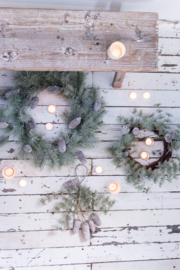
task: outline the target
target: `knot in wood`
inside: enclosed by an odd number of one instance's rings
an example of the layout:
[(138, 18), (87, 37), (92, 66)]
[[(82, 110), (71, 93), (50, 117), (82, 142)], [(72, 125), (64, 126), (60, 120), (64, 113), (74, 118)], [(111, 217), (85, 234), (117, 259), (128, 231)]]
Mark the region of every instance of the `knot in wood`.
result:
[(70, 55), (74, 56), (75, 54), (75, 50), (71, 47), (67, 47), (65, 51), (65, 55)]
[(9, 51), (11, 50), (4, 52), (3, 51), (2, 58), (3, 60), (8, 62), (12, 61), (16, 59), (18, 55), (18, 53), (14, 51)]

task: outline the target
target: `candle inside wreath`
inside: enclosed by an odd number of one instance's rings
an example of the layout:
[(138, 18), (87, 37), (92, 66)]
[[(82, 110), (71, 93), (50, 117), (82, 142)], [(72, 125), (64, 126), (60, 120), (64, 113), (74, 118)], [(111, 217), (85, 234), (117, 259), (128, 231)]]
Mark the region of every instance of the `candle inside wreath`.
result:
[(150, 155), (149, 154), (147, 151), (142, 151), (142, 153), (141, 151), (139, 155), (140, 157), (140, 158), (144, 160), (148, 160)]
[(48, 112), (52, 114), (56, 113), (57, 109), (58, 108), (54, 105), (52, 104), (48, 106)]
[(145, 137), (144, 142), (147, 146), (153, 146), (154, 144), (154, 139), (150, 138), (146, 138)]

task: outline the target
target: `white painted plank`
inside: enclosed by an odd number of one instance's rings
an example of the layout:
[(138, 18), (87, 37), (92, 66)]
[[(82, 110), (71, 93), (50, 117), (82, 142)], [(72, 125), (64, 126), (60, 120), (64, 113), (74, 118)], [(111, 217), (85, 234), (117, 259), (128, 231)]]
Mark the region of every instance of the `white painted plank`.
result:
[[(129, 244), (146, 243), (175, 242), (180, 241), (180, 226), (169, 226), (165, 227), (137, 227), (119, 228), (107, 229), (109, 228), (103, 229), (99, 229), (94, 233), (92, 235), (91, 241), (91, 245), (101, 245), (122, 244)], [(1, 234), (3, 239), (3, 237), (7, 238), (6, 234)]]
[[(172, 226), (180, 224), (180, 210), (176, 209), (168, 210), (165, 209), (161, 210), (144, 210), (122, 211), (111, 211), (106, 214), (99, 213), (100, 219), (101, 217), (102, 225), (98, 228), (108, 228), (123, 227), (146, 226)], [(61, 219), (62, 215), (60, 212), (59, 214), (53, 213), (31, 213), (27, 214), (0, 214), (1, 221), (0, 224), (0, 232), (15, 231), (26, 231), (49, 230), (54, 230), (58, 225), (58, 221)]]
[(178, 56), (158, 56), (158, 71), (163, 72), (163, 71), (166, 72), (180, 72), (180, 57)]
[[(180, 198), (179, 193), (147, 193), (149, 194), (141, 193), (121, 193), (114, 195), (107, 193), (110, 199), (116, 200), (115, 204), (112, 208), (112, 210), (124, 210), (157, 209), (175, 209), (180, 208)], [(24, 195), (18, 196), (0, 196), (0, 204), (4, 206), (0, 209), (0, 213), (36, 213), (53, 212), (56, 205), (61, 201), (61, 197), (57, 200), (53, 200), (45, 205), (40, 202), (42, 196), (36, 195)]]
[[(2, 178), (2, 169), (7, 166), (9, 166), (9, 165), (13, 167), (15, 171), (15, 176), (19, 177), (28, 176), (53, 176), (74, 176), (75, 174), (75, 166), (80, 163), (79, 162), (77, 159), (74, 164), (70, 164), (69, 166), (62, 166), (62, 168), (61, 169), (57, 169), (53, 168), (52, 170), (48, 169), (48, 167), (44, 167), (43, 169), (36, 168), (31, 161), (19, 160), (12, 160), (10, 161), (6, 160), (2, 160), (0, 166), (1, 176)], [(90, 170), (91, 162), (92, 161), (87, 159), (87, 163), (86, 165), (88, 169), (88, 171)], [(79, 171), (80, 173), (82, 172), (84, 173), (80, 167)]]
[[(172, 259), (168, 260), (164, 260), (148, 261), (141, 261), (135, 262), (137, 261), (131, 262), (125, 262), (109, 263), (93, 264), (92, 270), (115, 270), (119, 269), (124, 270), (138, 270), (142, 269), (151, 270), (161, 270), (159, 269), (167, 270), (171, 270), (178, 269), (178, 268), (180, 264), (180, 260), (178, 259)], [(37, 269), (33, 269), (31, 270), (35, 270)]]
[[(72, 177), (23, 177), (27, 182), (27, 187), (23, 188), (19, 186), (19, 182), (20, 178), (16, 176), (16, 178), (6, 180), (5, 178), (0, 178), (0, 195), (20, 195), (43, 194), (49, 194), (58, 191), (64, 182), (72, 179)], [(113, 176), (109, 175), (109, 176), (98, 175), (96, 176), (89, 176), (84, 180), (84, 184), (88, 185), (92, 190), (96, 190), (100, 193), (107, 192), (106, 183), (112, 180), (119, 183), (121, 187), (121, 193), (133, 192), (137, 193), (138, 191), (131, 185), (126, 182), (126, 176)], [(165, 181), (161, 188), (159, 188), (158, 184), (154, 184), (153, 181), (144, 181), (145, 186), (150, 188), (150, 192), (167, 192), (180, 191), (180, 175), (178, 175), (178, 179), (171, 182), (171, 183), (166, 180)]]
[[(55, 265), (47, 266), (40, 266), (28, 267), (28, 270), (91, 270), (91, 264), (77, 264), (73, 265), (63, 265), (53, 266)], [(27, 267), (16, 267), (16, 269), (23, 270), (27, 270)], [(1, 268), (4, 270), (14, 270), (9, 268)]]
[(159, 33), (159, 37), (178, 38), (180, 38), (180, 21), (172, 21), (160, 20), (158, 21)]
[[(71, 230), (67, 230), (65, 231), (45, 231), (23, 232), (17, 232), (1, 233), (0, 236), (0, 245), (1, 249), (16, 249), (35, 248), (39, 248), (60, 247), (84, 246), (86, 246), (90, 245), (90, 240), (85, 241), (82, 235), (82, 231), (80, 229), (77, 234), (73, 234)], [(11, 239), (11, 242), (9, 242), (9, 239)]]
[(102, 262), (130, 261), (146, 260), (169, 259), (176, 259), (180, 257), (179, 242), (175, 243), (153, 244), (135, 244), (107, 246), (93, 246), (81, 248), (82, 247), (70, 248), (55, 248), (39, 249), (13, 250), (8, 250), (0, 251), (1, 261), (2, 268), (13, 265), (14, 267), (19, 266), (30, 266), (47, 265), (68, 264), (69, 262), (74, 263), (87, 263)]
[(159, 38), (159, 55), (163, 56), (168, 55), (180, 56), (180, 44), (179, 39)]

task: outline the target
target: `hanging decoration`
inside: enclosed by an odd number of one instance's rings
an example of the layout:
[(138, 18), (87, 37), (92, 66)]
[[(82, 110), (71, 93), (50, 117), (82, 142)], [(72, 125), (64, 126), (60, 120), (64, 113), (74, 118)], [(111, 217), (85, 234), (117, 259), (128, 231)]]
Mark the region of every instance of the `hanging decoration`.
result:
[[(172, 132), (170, 131), (171, 127), (170, 127), (172, 115), (168, 113), (163, 114), (163, 112), (159, 107), (156, 114), (146, 115), (141, 112), (134, 109), (133, 114), (130, 118), (119, 116), (119, 123), (124, 124), (122, 127), (121, 137), (119, 141), (114, 143), (114, 145), (108, 149), (111, 154), (113, 158), (113, 162), (117, 168), (121, 168), (125, 169), (127, 176), (127, 182), (133, 184), (137, 189), (141, 190), (145, 187), (144, 180), (153, 180), (155, 184), (158, 182), (160, 186), (164, 183), (165, 179), (169, 181), (177, 178), (177, 174), (180, 170), (180, 159), (176, 153), (177, 150), (180, 149), (180, 126), (177, 126), (176, 130)], [(160, 157), (153, 162), (152, 163), (148, 162), (148, 165), (143, 165), (136, 159), (132, 157), (133, 152), (132, 148), (135, 141), (142, 140), (141, 136), (137, 137), (142, 130), (146, 130), (155, 133), (159, 140), (163, 142), (164, 147), (164, 151), (162, 153), (159, 150), (155, 151), (153, 149), (152, 153), (156, 154), (156, 152), (160, 153)], [(137, 154), (143, 159), (148, 160), (149, 158), (149, 154), (147, 151), (143, 151)], [(148, 138), (143, 142), (150, 147), (154, 144), (154, 139)], [(146, 188), (146, 192), (148, 192), (150, 188)], [(172, 159), (172, 150), (174, 155)], [(158, 106), (161, 104), (155, 104)]]
[[(15, 78), (16, 88), (11, 90), (8, 89), (0, 94), (0, 98), (7, 101), (0, 109), (0, 129), (3, 129), (3, 134), (0, 138), (1, 145), (7, 143), (11, 135), (21, 144), (19, 156), (22, 159), (32, 159), (36, 166), (40, 167), (46, 164), (52, 168), (70, 164), (78, 158), (85, 165), (86, 159), (82, 151), (83, 148), (91, 148), (96, 146), (98, 141), (95, 132), (102, 127), (103, 123), (102, 119), (105, 113), (105, 104), (103, 100), (99, 95), (99, 90), (93, 87), (85, 87), (86, 74), (82, 72), (20, 72)], [(46, 89), (49, 94), (60, 95), (67, 100), (69, 109), (64, 113), (64, 117), (67, 127), (66, 131), (60, 133), (54, 141), (50, 142), (42, 137), (42, 135), (36, 132), (36, 121), (26, 112), (29, 106), (32, 110), (38, 105), (39, 101), (37, 94)], [(47, 108), (51, 113), (55, 113), (57, 108), (54, 104)], [(46, 127), (49, 131), (53, 128), (52, 124), (48, 123)]]
[[(68, 181), (64, 183), (62, 189), (57, 193), (53, 193), (53, 196), (48, 195), (44, 198), (41, 199), (42, 204), (46, 204), (46, 202), (49, 202), (54, 199), (59, 200), (57, 204), (53, 210), (58, 213), (64, 214), (64, 216), (60, 222), (60, 227), (57, 227), (57, 229), (61, 230), (67, 227), (72, 230), (75, 235), (81, 227), (84, 239), (87, 240), (90, 238), (90, 231), (95, 233), (95, 226), (101, 226), (101, 221), (99, 217), (99, 213), (103, 213), (105, 214), (111, 209), (115, 202), (115, 200), (112, 200), (107, 196), (97, 193), (97, 191), (93, 191), (88, 187), (82, 184), (88, 173), (87, 166), (80, 164), (75, 167), (76, 178), (72, 180)], [(86, 170), (86, 172), (83, 176), (81, 180), (80, 180), (76, 170), (82, 165)]]

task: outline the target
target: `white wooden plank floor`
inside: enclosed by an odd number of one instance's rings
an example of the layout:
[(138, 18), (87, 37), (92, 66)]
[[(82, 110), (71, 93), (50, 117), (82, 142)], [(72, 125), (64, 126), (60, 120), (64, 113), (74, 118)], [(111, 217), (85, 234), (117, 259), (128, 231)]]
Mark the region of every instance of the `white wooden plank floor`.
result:
[[(101, 215), (102, 225), (91, 237), (90, 241), (85, 242), (82, 238), (81, 232), (74, 236), (67, 228), (63, 233), (55, 230), (56, 226), (61, 215), (53, 212), (54, 201), (43, 207), (39, 202), (42, 195), (51, 193), (59, 189), (62, 184), (74, 176), (74, 169), (76, 164), (49, 172), (47, 169), (39, 170), (28, 161), (17, 160), (18, 145), (14, 138), (10, 138), (10, 142), (1, 148), (0, 155), (0, 171), (7, 165), (11, 165), (15, 168), (16, 174), (14, 178), (9, 180), (0, 177), (0, 269), (9, 270), (115, 270), (144, 270), (180, 270), (180, 173), (177, 180), (173, 180), (170, 184), (167, 180), (162, 187), (149, 182), (145, 184), (151, 188), (150, 193), (139, 192), (125, 182), (125, 170), (117, 170), (111, 162), (111, 157), (105, 149), (121, 136), (120, 127), (116, 120), (118, 115), (130, 115), (134, 107), (141, 108), (145, 112), (150, 113), (156, 110), (154, 104), (160, 103), (164, 111), (173, 113), (173, 121), (171, 128), (180, 123), (180, 22), (159, 21), (159, 70), (155, 73), (127, 73), (121, 89), (112, 89), (112, 83), (114, 72), (96, 72), (88, 74), (87, 85), (100, 86), (102, 95), (107, 103), (107, 114), (104, 121), (107, 125), (104, 129), (97, 132), (101, 142), (97, 148), (84, 151), (88, 160), (87, 166), (91, 176), (86, 178), (86, 184), (100, 193), (108, 194), (105, 186), (107, 181), (112, 180), (119, 182), (121, 186), (121, 193), (115, 196), (117, 201), (112, 210), (105, 216)], [(67, 104), (61, 99), (43, 92), (39, 95), (40, 99), (39, 106), (30, 112), (37, 122), (37, 130), (43, 132), (45, 136), (52, 140), (57, 136), (59, 130), (65, 128), (61, 115)], [(13, 86), (13, 76), (15, 72), (0, 71), (0, 89), (9, 86)], [(58, 104), (58, 110), (55, 116), (47, 113), (47, 106), (51, 103)], [(53, 131), (46, 131), (45, 126), (46, 122), (55, 122)], [(18, 182), (22, 177), (26, 179), (28, 184), (25, 188), (20, 188)], [(104, 172), (100, 175), (96, 175), (94, 168), (98, 165), (102, 166)], [(128, 96), (132, 90), (137, 92), (138, 96), (133, 102)], [(144, 100), (141, 95), (145, 91), (149, 91), (152, 97), (148, 100)], [(163, 148), (159, 141), (154, 147)], [(150, 154), (152, 160), (158, 157), (152, 155), (153, 146)], [(141, 132), (140, 138), (148, 134)], [(142, 142), (137, 146), (142, 149)]]

